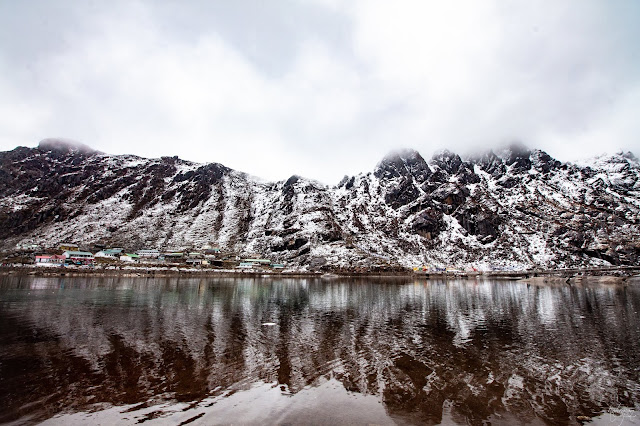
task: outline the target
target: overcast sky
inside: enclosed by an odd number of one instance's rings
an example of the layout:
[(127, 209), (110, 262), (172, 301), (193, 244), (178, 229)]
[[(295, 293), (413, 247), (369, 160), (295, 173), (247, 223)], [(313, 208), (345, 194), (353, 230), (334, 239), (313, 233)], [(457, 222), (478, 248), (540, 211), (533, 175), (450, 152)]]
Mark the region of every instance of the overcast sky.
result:
[(34, 146), (45, 137), (67, 137), (108, 153), (129, 153), (149, 157), (172, 155), (199, 162), (216, 162), (274, 181), (298, 174), (335, 185), (343, 175), (370, 171), (387, 152), (404, 147), (417, 149), (426, 158), (444, 147), (461, 154), (518, 140), (566, 161), (624, 149), (640, 155), (640, 1), (626, 0), (467, 1), (333, 0), (72, 1), (0, 0), (0, 150), (10, 150), (19, 145)]

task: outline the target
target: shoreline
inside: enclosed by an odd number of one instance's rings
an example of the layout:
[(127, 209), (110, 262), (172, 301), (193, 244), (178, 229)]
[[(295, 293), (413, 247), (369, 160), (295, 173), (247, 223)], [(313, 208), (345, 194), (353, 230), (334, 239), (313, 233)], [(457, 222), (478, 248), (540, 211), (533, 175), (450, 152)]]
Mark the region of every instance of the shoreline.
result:
[(66, 267), (62, 268), (51, 268), (20, 266), (0, 266), (0, 276), (14, 275), (23, 276), (54, 277), (145, 277), (154, 278), (177, 277), (227, 277), (231, 278), (252, 277), (296, 278), (323, 277), (327, 278), (336, 277), (413, 277), (417, 275), (411, 272), (402, 273), (397, 271), (391, 272), (361, 272), (355, 271), (347, 272), (299, 271), (277, 271), (206, 269), (184, 268), (148, 268), (140, 267), (136, 268), (126, 267), (119, 269), (99, 269)]
[(530, 282), (543, 282), (578, 281), (584, 279), (603, 277), (612, 277), (623, 281), (630, 278), (637, 277), (640, 272), (640, 267), (634, 266), (627, 266), (600, 268), (583, 268), (544, 270), (509, 271), (461, 272), (367, 271), (301, 271), (243, 270), (183, 268), (133, 267), (128, 266), (116, 269), (67, 267), (61, 268), (47, 268), (31, 266), (13, 266), (1, 265), (0, 270), (0, 276), (13, 275), (47, 277), (144, 277), (155, 278), (178, 277), (227, 277), (231, 278), (254, 277), (295, 278), (349, 278), (366, 277), (440, 279), (471, 279), (522, 280)]

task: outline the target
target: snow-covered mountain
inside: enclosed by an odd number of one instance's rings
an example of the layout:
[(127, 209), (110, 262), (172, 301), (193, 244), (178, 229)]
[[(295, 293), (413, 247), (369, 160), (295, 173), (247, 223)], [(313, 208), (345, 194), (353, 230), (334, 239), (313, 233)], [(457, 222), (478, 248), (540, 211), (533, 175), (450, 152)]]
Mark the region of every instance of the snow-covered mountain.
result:
[(640, 253), (640, 163), (631, 153), (600, 156), (585, 164), (561, 163), (542, 151), (517, 146), (464, 160), (458, 155), (444, 150), (426, 162), (417, 151), (407, 150), (389, 154), (371, 172), (345, 178), (334, 188), (296, 175), (282, 182), (266, 182), (216, 163), (199, 164), (170, 157), (147, 159), (129, 155), (113, 156), (57, 140), (43, 140), (37, 148), (20, 147), (0, 154), (0, 238), (5, 249), (13, 248), (17, 243), (32, 240), (48, 247), (65, 240), (89, 247), (96, 243), (131, 248), (183, 248), (215, 245), (233, 253), (254, 254), (311, 268), (347, 268), (427, 265), (541, 267), (614, 264), (637, 264)]

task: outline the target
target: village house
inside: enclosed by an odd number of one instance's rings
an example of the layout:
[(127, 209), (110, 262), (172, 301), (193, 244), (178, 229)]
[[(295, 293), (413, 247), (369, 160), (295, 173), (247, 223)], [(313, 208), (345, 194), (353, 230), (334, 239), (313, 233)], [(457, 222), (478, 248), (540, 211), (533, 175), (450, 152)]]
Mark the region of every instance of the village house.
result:
[(202, 265), (204, 261), (200, 258), (196, 258), (188, 257), (185, 262), (189, 265), (195, 266), (200, 265)]
[(271, 265), (271, 261), (268, 259), (264, 259), (250, 258), (248, 259), (243, 259), (237, 267), (241, 269), (262, 269), (263, 267), (267, 267)]
[(160, 254), (159, 250), (155, 249), (144, 249), (136, 251), (136, 254), (141, 257), (146, 258), (157, 258), (161, 255)]
[(59, 267), (64, 265), (66, 257), (62, 255), (37, 255), (35, 261), (36, 266), (41, 267)]
[(43, 249), (40, 245), (36, 243), (32, 240), (28, 240), (26, 241), (22, 241), (15, 245), (17, 250), (32, 251), (37, 251)]
[(137, 254), (127, 253), (125, 253), (119, 257), (120, 261), (127, 262), (137, 262), (139, 257)]
[(79, 251), (79, 246), (75, 244), (71, 243), (61, 243), (58, 245), (58, 249), (64, 251)]
[(65, 251), (62, 255), (66, 259), (72, 263), (85, 265), (90, 264), (94, 264), (95, 258), (92, 253), (88, 252), (80, 251)]
[(105, 249), (98, 252), (95, 255), (96, 258), (109, 258), (116, 259), (120, 256), (123, 251), (123, 248), (108, 248), (110, 249)]
[(271, 260), (267, 259), (243, 259), (242, 262), (245, 263), (250, 263), (257, 266), (268, 266), (271, 264)]
[(172, 252), (168, 252), (164, 253), (164, 257), (169, 260), (170, 259), (179, 259), (183, 258), (183, 252), (176, 252), (170, 251)]

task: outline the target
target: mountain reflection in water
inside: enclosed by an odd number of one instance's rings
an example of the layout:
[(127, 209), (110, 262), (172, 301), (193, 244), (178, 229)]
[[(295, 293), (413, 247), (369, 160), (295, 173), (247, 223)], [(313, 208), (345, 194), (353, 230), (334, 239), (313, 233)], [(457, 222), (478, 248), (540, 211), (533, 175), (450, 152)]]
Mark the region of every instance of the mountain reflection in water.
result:
[[(191, 423), (319, 423), (338, 423), (438, 423), (443, 421), (476, 424), (487, 422), (575, 423), (617, 407), (640, 408), (640, 286), (537, 286), (516, 282), (472, 281), (433, 281), (397, 279), (229, 279), (63, 278), (1, 277), (0, 286), (0, 421), (38, 422), (48, 419), (63, 421), (74, 412), (112, 411), (119, 421), (171, 420), (177, 411)], [(235, 399), (235, 411), (224, 401)], [(289, 397), (286, 404), (275, 397)]]

